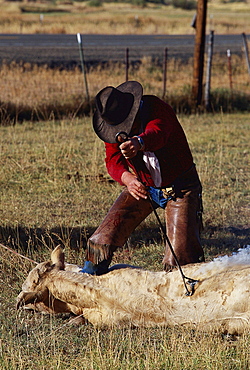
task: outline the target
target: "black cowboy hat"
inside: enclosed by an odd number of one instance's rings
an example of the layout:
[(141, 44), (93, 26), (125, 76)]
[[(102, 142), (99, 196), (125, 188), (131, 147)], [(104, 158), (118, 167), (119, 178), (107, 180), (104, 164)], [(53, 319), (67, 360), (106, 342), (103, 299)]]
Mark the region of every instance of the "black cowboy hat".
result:
[(118, 132), (125, 131), (128, 135), (130, 132), (135, 118), (140, 106), (140, 103), (143, 91), (141, 84), (136, 81), (128, 81), (116, 87), (108, 86), (101, 90), (96, 96), (96, 111), (93, 117), (93, 127), (99, 138), (108, 143), (116, 143), (116, 135)]

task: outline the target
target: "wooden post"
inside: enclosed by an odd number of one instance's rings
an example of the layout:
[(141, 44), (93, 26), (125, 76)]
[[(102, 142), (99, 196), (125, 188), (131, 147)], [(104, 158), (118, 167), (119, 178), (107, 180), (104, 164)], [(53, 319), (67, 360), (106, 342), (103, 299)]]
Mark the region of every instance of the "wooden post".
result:
[(249, 58), (248, 45), (245, 33), (242, 33), (243, 38), (243, 42), (245, 51), (246, 60), (247, 64), (248, 72), (250, 75), (250, 65)]
[(205, 40), (206, 24), (207, 4), (207, 0), (198, 0), (197, 7), (197, 15), (195, 27), (196, 27), (195, 47), (194, 52), (194, 61), (193, 76), (192, 93), (193, 97), (196, 102), (196, 106), (200, 106), (202, 99), (202, 86), (203, 74), (204, 60)]
[(164, 100), (166, 93), (166, 89), (167, 73), (167, 56), (168, 50), (169, 49), (165, 48), (164, 57), (164, 59), (163, 64), (164, 62), (163, 69), (163, 92), (162, 97)]
[(129, 48), (126, 48), (126, 75), (125, 79), (126, 83), (128, 81), (128, 77), (129, 63)]
[(207, 67), (206, 79), (205, 92), (205, 107), (207, 111), (210, 111), (211, 110), (210, 91), (211, 73), (212, 64), (213, 50), (214, 32), (215, 31), (210, 31), (210, 35), (208, 44), (208, 48)]

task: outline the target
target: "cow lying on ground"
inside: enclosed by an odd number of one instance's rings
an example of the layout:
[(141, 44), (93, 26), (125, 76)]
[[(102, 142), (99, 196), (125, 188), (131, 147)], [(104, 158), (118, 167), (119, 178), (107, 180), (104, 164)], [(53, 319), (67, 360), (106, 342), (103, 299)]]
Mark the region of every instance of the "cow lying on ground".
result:
[(79, 272), (81, 267), (65, 264), (63, 250), (58, 246), (51, 254), (51, 261), (40, 263), (30, 272), (17, 299), (17, 308), (31, 304), (39, 311), (54, 313), (67, 312), (82, 316), (95, 326), (99, 326), (129, 323), (137, 326), (142, 325), (148, 326), (157, 325), (188, 325), (207, 330), (218, 330), (232, 334), (241, 333), (250, 328), (250, 247), (243, 249), (235, 256), (216, 258), (213, 262), (183, 266), (184, 275), (198, 280), (192, 296), (186, 296), (182, 279), (178, 270), (171, 272), (156, 272), (127, 268), (112, 271), (102, 276), (94, 276)]

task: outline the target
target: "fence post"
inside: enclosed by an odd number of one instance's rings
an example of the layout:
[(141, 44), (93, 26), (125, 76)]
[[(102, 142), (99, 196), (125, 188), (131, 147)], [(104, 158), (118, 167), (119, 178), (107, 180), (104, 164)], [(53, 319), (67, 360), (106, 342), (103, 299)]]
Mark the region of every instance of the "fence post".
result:
[(126, 75), (125, 79), (126, 83), (128, 81), (128, 77), (129, 63), (129, 48), (126, 48)]
[(213, 29), (210, 33), (208, 44), (208, 50), (207, 69), (206, 75), (205, 94), (205, 98), (204, 96), (205, 102), (205, 107), (207, 111), (211, 110), (210, 91), (211, 73), (212, 64), (213, 50), (214, 33)]
[(232, 72), (231, 57), (231, 53), (230, 49), (227, 50), (228, 64), (228, 69), (229, 77), (229, 81), (231, 92), (232, 93), (233, 86), (232, 81)]
[(202, 100), (202, 82), (203, 78), (204, 56), (205, 40), (206, 24), (207, 4), (207, 0), (197, 0), (197, 17), (195, 25), (196, 31), (195, 41), (194, 56), (193, 78), (192, 89), (192, 95), (196, 102), (197, 108), (201, 104)]
[(169, 49), (165, 48), (164, 56), (163, 75), (163, 92), (162, 96), (163, 100), (165, 98), (166, 90), (167, 73), (167, 58), (168, 50)]
[(90, 104), (90, 101), (88, 87), (86, 73), (84, 58), (83, 53), (82, 46), (82, 42), (80, 33), (77, 33), (77, 39), (79, 47), (80, 56), (82, 72), (84, 77), (85, 86), (86, 92), (86, 97), (89, 104)]
[(248, 45), (245, 33), (242, 33), (243, 39), (243, 41), (245, 53), (247, 65), (249, 76), (250, 74), (250, 65), (249, 58)]
[(43, 26), (44, 15), (42, 14), (40, 14), (39, 18), (41, 26), (42, 24)]

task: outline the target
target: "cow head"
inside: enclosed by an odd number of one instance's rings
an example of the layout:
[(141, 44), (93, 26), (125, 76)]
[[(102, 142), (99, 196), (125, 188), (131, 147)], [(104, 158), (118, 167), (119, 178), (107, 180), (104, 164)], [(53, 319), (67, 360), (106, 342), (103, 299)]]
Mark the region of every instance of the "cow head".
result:
[(56, 299), (51, 295), (46, 285), (46, 278), (52, 270), (65, 270), (64, 254), (62, 248), (58, 245), (51, 254), (51, 261), (43, 262), (37, 265), (29, 274), (22, 286), (22, 292), (18, 295), (17, 300), (17, 310), (22, 306), (30, 305), (30, 307), (39, 310), (37, 311), (54, 312), (69, 312), (67, 305), (63, 302)]

